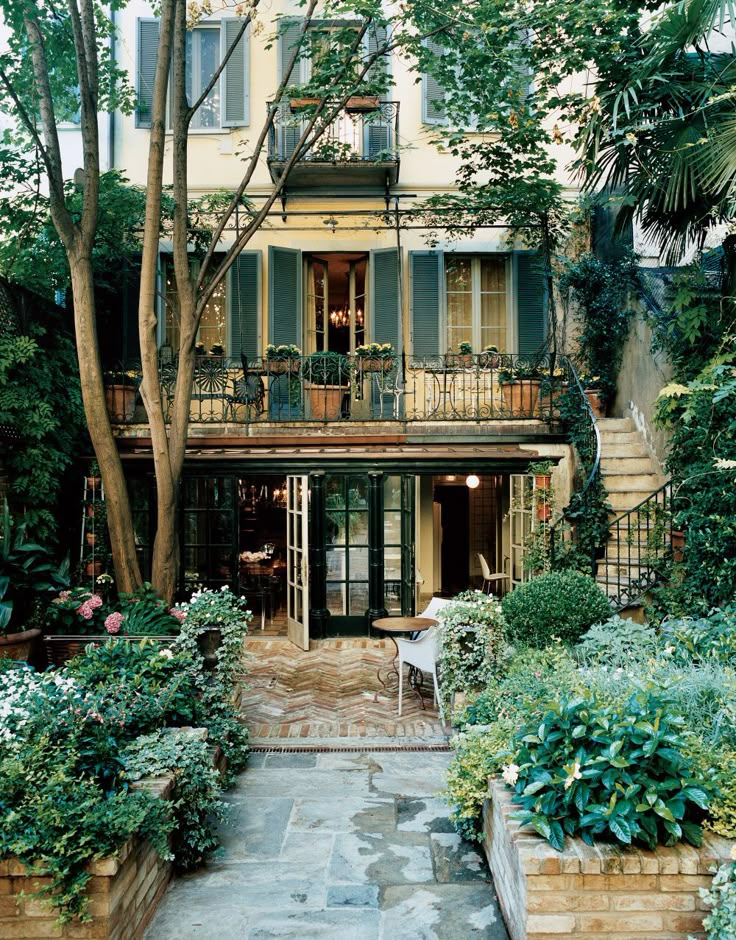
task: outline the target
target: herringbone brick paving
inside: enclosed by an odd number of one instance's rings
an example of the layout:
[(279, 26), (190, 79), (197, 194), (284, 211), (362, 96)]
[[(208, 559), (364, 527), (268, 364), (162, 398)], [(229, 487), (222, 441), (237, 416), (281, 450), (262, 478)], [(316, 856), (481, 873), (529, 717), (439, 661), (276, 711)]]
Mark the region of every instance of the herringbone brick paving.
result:
[(371, 738), (397, 738), (441, 739), (447, 736), (448, 728), (441, 723), (432, 699), (431, 684), (423, 688), (425, 710), (407, 687), (405, 676), (403, 713), (400, 720), (397, 715), (398, 693), (395, 682), (383, 689), (377, 677), (377, 668), (388, 666), (395, 652), (393, 642), (388, 639), (351, 638), (312, 641), (309, 652), (301, 651), (287, 640), (256, 636), (248, 637), (246, 648), (249, 655), (241, 707), (254, 744), (260, 739)]

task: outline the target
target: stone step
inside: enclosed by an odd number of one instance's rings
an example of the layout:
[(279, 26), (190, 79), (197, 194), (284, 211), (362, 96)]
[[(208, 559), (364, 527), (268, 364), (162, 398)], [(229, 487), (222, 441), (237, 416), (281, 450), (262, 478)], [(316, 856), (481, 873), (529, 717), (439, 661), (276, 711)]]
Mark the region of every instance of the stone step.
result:
[(618, 491), (609, 489), (608, 496), (608, 501), (618, 515), (637, 506), (651, 495), (652, 490), (648, 488), (637, 490), (630, 489)]
[(609, 444), (614, 445), (618, 448), (627, 447), (629, 444), (634, 445), (641, 444), (641, 438), (638, 432), (634, 431), (612, 431), (601, 429), (600, 433), (602, 446), (604, 448)]
[(658, 474), (650, 472), (628, 471), (612, 471), (602, 470), (601, 474), (604, 484), (609, 492), (634, 491), (646, 491), (653, 492), (659, 489), (666, 481)]
[(633, 423), (630, 417), (625, 418), (602, 418), (598, 420), (598, 424), (601, 431), (629, 432), (635, 430)]
[(649, 456), (643, 453), (631, 454), (622, 454), (612, 455), (603, 451), (601, 457), (600, 465), (603, 474), (608, 474), (619, 471), (622, 472), (631, 472), (652, 473), (652, 462)]

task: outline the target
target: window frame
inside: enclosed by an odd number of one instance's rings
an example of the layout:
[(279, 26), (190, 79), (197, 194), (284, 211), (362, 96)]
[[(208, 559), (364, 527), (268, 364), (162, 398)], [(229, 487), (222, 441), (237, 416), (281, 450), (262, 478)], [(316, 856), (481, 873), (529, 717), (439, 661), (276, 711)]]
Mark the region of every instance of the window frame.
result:
[(499, 351), (512, 353), (517, 347), (516, 307), (514, 289), (514, 270), (512, 254), (505, 252), (450, 252), (444, 251), (442, 274), (442, 309), (440, 313), (440, 348), (443, 354), (449, 353), (449, 335), (447, 266), (451, 261), (466, 258), (471, 261), (471, 328), (472, 344), (474, 352), (480, 352), (486, 344), (481, 341), (481, 261), (485, 258), (503, 258), (506, 287), (506, 348)]

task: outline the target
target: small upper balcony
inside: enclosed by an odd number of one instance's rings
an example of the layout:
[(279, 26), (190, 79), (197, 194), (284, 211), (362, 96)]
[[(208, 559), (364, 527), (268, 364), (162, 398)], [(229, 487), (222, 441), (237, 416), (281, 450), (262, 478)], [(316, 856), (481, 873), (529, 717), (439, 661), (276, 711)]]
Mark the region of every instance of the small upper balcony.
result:
[[(249, 435), (268, 435), (279, 428), (319, 433), (327, 425), (365, 433), (382, 426), (408, 432), (409, 428), (488, 424), (503, 434), (505, 428), (537, 434), (556, 430), (559, 423), (558, 396), (564, 389), (557, 369), (551, 378), (545, 358), (528, 359), (511, 354), (449, 355), (427, 358), (397, 355), (382, 359), (321, 353), (281, 360), (264, 358), (236, 360), (207, 354), (196, 359), (189, 418), (193, 424), (240, 427)], [(146, 413), (136, 402), (135, 381), (129, 381), (127, 388), (108, 388), (108, 402), (113, 422), (120, 425), (146, 424)], [(168, 359), (160, 364), (160, 384), (166, 419), (170, 420), (178, 376), (177, 361)], [(128, 362), (118, 374), (139, 375), (140, 366)]]
[[(324, 186), (384, 187), (397, 183), (399, 175), (399, 103), (368, 97), (352, 97), (315, 145), (301, 156), (289, 175), (289, 187)], [(279, 103), (269, 135), (268, 163), (272, 181), (278, 180), (318, 103), (318, 99), (295, 98)]]

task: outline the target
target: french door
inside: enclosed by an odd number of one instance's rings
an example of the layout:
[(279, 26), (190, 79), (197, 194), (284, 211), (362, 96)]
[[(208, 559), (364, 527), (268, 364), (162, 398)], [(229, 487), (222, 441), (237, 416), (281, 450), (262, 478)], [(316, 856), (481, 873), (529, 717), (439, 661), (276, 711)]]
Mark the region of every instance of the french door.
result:
[(534, 527), (534, 480), (532, 476), (524, 474), (511, 474), (510, 479), (510, 545), (511, 567), (510, 574), (512, 587), (516, 587), (528, 579), (530, 575), (525, 570), (523, 561), (527, 540)]
[(309, 540), (308, 536), (309, 500), (308, 477), (304, 475), (287, 477), (287, 614), (288, 634), (289, 640), (302, 650), (309, 650)]

